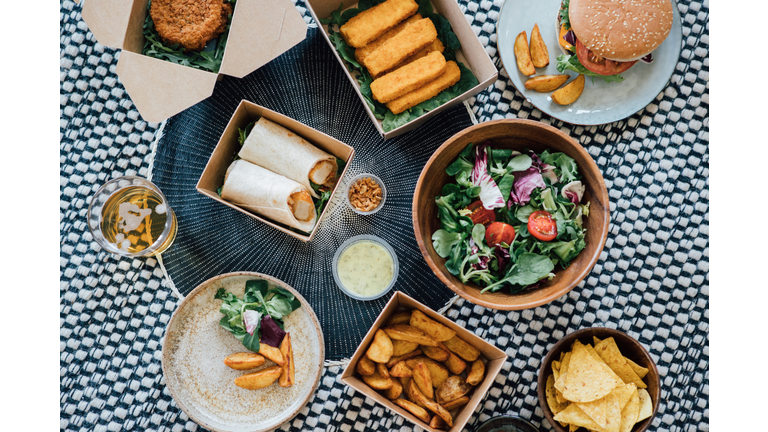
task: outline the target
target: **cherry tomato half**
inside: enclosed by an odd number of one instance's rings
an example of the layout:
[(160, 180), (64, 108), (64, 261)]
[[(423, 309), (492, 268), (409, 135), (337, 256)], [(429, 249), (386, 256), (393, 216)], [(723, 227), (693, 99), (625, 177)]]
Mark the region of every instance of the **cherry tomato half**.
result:
[(575, 44), (577, 57), (582, 65), (589, 70), (600, 75), (612, 75), (621, 73), (632, 67), (637, 61), (623, 62), (619, 62), (606, 59), (597, 55), (582, 44), (580, 40), (577, 39)]
[(492, 222), (486, 229), (485, 239), (487, 244), (492, 247), (504, 243), (509, 245), (514, 241), (515, 235), (515, 229), (511, 225), (501, 222)]
[(547, 211), (541, 210), (532, 213), (529, 217), (527, 227), (530, 233), (536, 238), (542, 241), (550, 241), (555, 239), (557, 235), (557, 227), (556, 222)]
[(479, 200), (472, 203), (466, 208), (472, 212), (469, 216), (468, 216), (474, 224), (480, 224), (487, 225), (490, 223), (495, 221), (495, 214), (494, 210), (488, 210), (483, 207), (482, 202)]

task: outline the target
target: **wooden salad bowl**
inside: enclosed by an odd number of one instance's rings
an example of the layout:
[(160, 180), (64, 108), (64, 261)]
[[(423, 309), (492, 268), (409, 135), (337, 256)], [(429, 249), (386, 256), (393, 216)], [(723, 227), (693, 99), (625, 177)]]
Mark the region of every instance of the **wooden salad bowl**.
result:
[[(415, 188), (412, 211), (413, 228), (418, 245), (427, 263), (436, 276), (452, 290), (472, 303), (489, 308), (504, 310), (518, 310), (536, 307), (552, 301), (568, 293), (587, 276), (597, 261), (606, 241), (609, 227), (609, 197), (602, 174), (590, 155), (577, 141), (554, 127), (530, 120), (514, 119), (504, 119), (474, 125), (456, 134), (439, 147), (428, 161), (421, 173)], [(454, 180), (446, 174), (446, 167), (454, 161), (465, 147), (471, 143), (480, 144), (487, 141), (495, 148), (511, 148), (519, 151), (532, 150), (538, 153), (548, 149), (552, 152), (562, 152), (575, 159), (586, 188), (582, 202), (590, 202), (589, 215), (584, 220), (586, 246), (565, 270), (556, 265), (553, 280), (543, 280), (539, 288), (511, 294), (503, 288), (496, 292), (481, 293), (482, 288), (472, 284), (465, 284), (445, 269), (445, 259), (438, 255), (432, 245), (432, 234), (441, 228), (435, 198), (439, 196), (444, 185)]]
[(563, 426), (555, 420), (552, 411), (547, 403), (546, 394), (546, 386), (547, 378), (552, 372), (552, 362), (560, 358), (560, 352), (570, 351), (574, 342), (578, 340), (583, 344), (593, 344), (593, 336), (602, 340), (613, 337), (622, 355), (633, 361), (637, 364), (648, 369), (648, 373), (643, 379), (647, 386), (647, 390), (653, 404), (652, 413), (650, 417), (633, 426), (632, 432), (643, 432), (649, 428), (658, 411), (661, 390), (661, 383), (658, 369), (651, 355), (639, 341), (619, 330), (602, 327), (595, 327), (581, 329), (566, 335), (552, 347), (543, 360), (540, 367), (538, 377), (538, 390), (539, 404), (550, 425), (558, 432), (569, 432), (569, 428)]

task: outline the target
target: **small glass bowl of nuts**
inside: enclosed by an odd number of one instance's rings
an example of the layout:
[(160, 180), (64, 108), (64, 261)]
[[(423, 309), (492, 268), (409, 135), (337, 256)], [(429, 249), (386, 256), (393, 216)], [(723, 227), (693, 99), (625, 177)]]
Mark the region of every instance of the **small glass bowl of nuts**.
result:
[(346, 201), (350, 208), (355, 212), (362, 215), (369, 215), (378, 211), (385, 204), (387, 193), (383, 181), (378, 177), (372, 174), (366, 173), (362, 173), (351, 178), (346, 189)]

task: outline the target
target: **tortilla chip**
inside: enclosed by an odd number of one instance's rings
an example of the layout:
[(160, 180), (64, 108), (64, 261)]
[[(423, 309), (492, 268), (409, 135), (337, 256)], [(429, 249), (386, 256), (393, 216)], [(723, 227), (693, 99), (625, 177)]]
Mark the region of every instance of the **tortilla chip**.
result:
[(640, 406), (638, 418), (635, 422), (639, 422), (648, 418), (652, 416), (653, 410), (653, 406), (651, 398), (648, 392), (644, 389), (638, 390), (639, 404)]
[(553, 361), (551, 366), (555, 381), (559, 378), (560, 374), (560, 367), (561, 363), (558, 361)]
[(556, 390), (556, 398), (559, 403), (566, 403), (568, 402), (563, 396), (562, 392), (564, 388), (565, 379), (565, 374), (562, 374), (559, 379), (555, 381), (554, 386)]
[(639, 412), (640, 406), (639, 396), (636, 390), (632, 394), (630, 399), (621, 412), (621, 423), (619, 432), (631, 432), (631, 431), (637, 420)]
[(629, 365), (638, 376), (641, 380), (642, 379), (646, 376), (649, 371), (649, 369), (641, 366), (637, 364), (631, 360), (625, 357), (624, 357), (627, 362)]
[(596, 424), (602, 428), (606, 427), (606, 398), (604, 397), (595, 401), (583, 403), (576, 403)]
[(619, 402), (620, 409), (623, 410), (626, 405), (630, 400), (632, 396), (637, 390), (636, 384), (628, 383), (630, 384), (623, 384), (614, 388), (613, 392)]
[(593, 336), (593, 345), (598, 345), (601, 341), (600, 339), (595, 336)]
[(578, 427), (584, 427), (588, 429), (600, 429), (598, 425), (582, 410), (575, 404), (571, 404), (558, 414), (554, 416), (554, 420), (567, 423), (570, 425), (574, 425)]
[(614, 379), (617, 386), (624, 385), (625, 383), (605, 362), (598, 354), (595, 350), (591, 345), (584, 345), (584, 348), (588, 350), (588, 351), (593, 357), (597, 361), (601, 364)]
[(613, 338), (612, 336), (600, 342), (595, 348), (595, 350), (608, 366), (626, 383), (634, 383), (639, 388), (647, 388), (647, 386), (633, 370), (626, 361), (625, 357), (621, 353)]
[(573, 424), (569, 424), (569, 432), (576, 432), (574, 431), (578, 430), (579, 426)]
[(546, 397), (547, 403), (550, 409), (554, 415), (562, 411), (567, 407), (568, 403), (567, 401), (563, 402), (558, 402), (556, 395), (556, 390), (554, 386), (554, 376), (550, 374), (547, 379), (546, 386)]
[(622, 412), (616, 392), (611, 392), (605, 397), (606, 401), (605, 403), (606, 407), (606, 426), (600, 431), (605, 432), (619, 432), (622, 419), (621, 412)]
[(570, 357), (571, 359), (572, 352), (568, 351), (565, 355), (562, 361), (561, 362), (560, 371), (561, 375), (566, 373), (568, 369), (570, 362)]
[(616, 383), (613, 378), (589, 353), (580, 343), (573, 348), (568, 366), (568, 372), (561, 377), (564, 381), (564, 386), (562, 392), (565, 399), (575, 402), (590, 402), (601, 398), (609, 393), (616, 387)]

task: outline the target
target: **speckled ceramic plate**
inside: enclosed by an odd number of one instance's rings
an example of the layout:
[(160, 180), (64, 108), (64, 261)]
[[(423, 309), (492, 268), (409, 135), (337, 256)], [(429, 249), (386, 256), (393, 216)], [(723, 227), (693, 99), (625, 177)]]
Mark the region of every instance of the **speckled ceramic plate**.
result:
[[(187, 296), (174, 314), (167, 328), (163, 344), (162, 368), (166, 383), (174, 399), (184, 412), (197, 423), (209, 430), (227, 432), (251, 432), (272, 430), (294, 417), (305, 405), (318, 386), (324, 360), (323, 334), (314, 312), (304, 298), (292, 288), (279, 280), (259, 273), (240, 272), (220, 275), (201, 284)], [(290, 332), (296, 367), (296, 384), (285, 389), (276, 383), (260, 390), (246, 390), (234, 385), (233, 380), (249, 371), (235, 371), (224, 365), (223, 359), (231, 353), (247, 351), (233, 335), (218, 324), (223, 315), (219, 312), (221, 301), (213, 299), (218, 289), (223, 288), (239, 297), (243, 296), (246, 280), (262, 279), (291, 291), (303, 305), (285, 318), (286, 331)], [(268, 359), (265, 367), (273, 364)]]
[[(675, 70), (681, 52), (682, 28), (676, 2), (672, 0), (674, 17), (672, 29), (666, 40), (653, 52), (654, 62), (650, 64), (639, 62), (622, 74), (625, 79), (622, 83), (608, 83), (599, 78), (587, 77), (585, 89), (577, 101), (567, 106), (556, 105), (551, 99), (551, 92), (541, 93), (525, 89), (524, 84), (529, 77), (522, 75), (517, 68), (514, 52), (514, 39), (521, 32), (525, 30), (529, 38), (534, 24), (538, 23), (540, 31), (550, 53), (550, 63), (546, 68), (536, 68), (536, 75), (559, 74), (556, 68), (556, 58), (563, 52), (559, 49), (557, 21), (561, 0), (506, 0), (501, 10), (497, 26), (497, 44), (502, 62), (514, 86), (530, 103), (543, 112), (568, 123), (583, 125), (600, 125), (624, 119), (643, 109), (663, 91)], [(576, 76), (576, 72), (566, 71), (572, 77)]]

